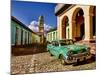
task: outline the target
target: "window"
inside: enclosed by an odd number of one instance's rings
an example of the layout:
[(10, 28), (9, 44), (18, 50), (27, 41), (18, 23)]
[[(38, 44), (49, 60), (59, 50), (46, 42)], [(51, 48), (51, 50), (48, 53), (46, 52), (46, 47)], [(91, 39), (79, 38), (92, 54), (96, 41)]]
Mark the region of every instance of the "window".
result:
[(23, 45), (23, 29), (21, 29), (21, 45)]
[(15, 40), (15, 45), (19, 44), (18, 43), (18, 31), (19, 31), (18, 27), (16, 27), (16, 31)]

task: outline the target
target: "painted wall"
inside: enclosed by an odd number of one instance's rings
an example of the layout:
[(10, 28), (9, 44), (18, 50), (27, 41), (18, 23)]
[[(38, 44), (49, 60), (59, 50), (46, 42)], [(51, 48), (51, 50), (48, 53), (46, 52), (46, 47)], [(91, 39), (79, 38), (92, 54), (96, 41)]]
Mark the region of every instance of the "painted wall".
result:
[[(32, 42), (32, 35), (33, 33), (27, 29), (23, 27), (14, 21), (11, 21), (11, 45), (16, 45), (14, 44), (19, 45), (31, 44)], [(16, 40), (16, 38), (17, 38), (17, 39)]]
[(32, 37), (31, 40), (32, 38), (32, 43), (40, 43), (40, 36), (35, 34), (36, 33), (32, 33)]
[(54, 41), (58, 39), (57, 34), (57, 30), (53, 30), (55, 31), (51, 31), (47, 33), (47, 41), (52, 42), (50, 41)]
[[(75, 25), (74, 24), (73, 16), (76, 16), (73, 14), (77, 12), (74, 11), (78, 11), (79, 7), (80, 8), (83, 10), (84, 14), (85, 21), (84, 19), (85, 27), (84, 25), (85, 29), (85, 33), (84, 31), (85, 35), (84, 41), (85, 40), (89, 40), (93, 38), (92, 31), (92, 27), (91, 22), (92, 24), (91, 20), (91, 16), (89, 11), (91, 6), (87, 5), (88, 6), (84, 5), (76, 5), (74, 6), (68, 10), (64, 10), (64, 12), (57, 16), (57, 30), (59, 39), (62, 39), (61, 35), (62, 37), (62, 31), (61, 33), (62, 29), (62, 20), (64, 16), (67, 16), (69, 20), (69, 30), (70, 34), (69, 32), (69, 38), (72, 39), (74, 38), (72, 37), (74, 37), (76, 32), (74, 30), (75, 26), (74, 28)], [(56, 9), (56, 8), (55, 7), (55, 9)]]
[(11, 23), (11, 45), (15, 45), (15, 39), (16, 29), (16, 25), (12, 20)]

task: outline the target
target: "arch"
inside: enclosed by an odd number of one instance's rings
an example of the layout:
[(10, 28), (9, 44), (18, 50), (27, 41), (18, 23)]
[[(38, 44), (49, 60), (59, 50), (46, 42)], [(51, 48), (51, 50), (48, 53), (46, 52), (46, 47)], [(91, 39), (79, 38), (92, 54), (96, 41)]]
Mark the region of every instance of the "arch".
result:
[(64, 16), (62, 20), (62, 28), (61, 26), (62, 30), (61, 28), (62, 35), (62, 39), (66, 39), (66, 26), (70, 25), (68, 24), (68, 20), (69, 21), (67, 16)]
[(72, 18), (72, 38), (76, 40), (82, 40), (84, 38), (85, 30), (84, 26), (85, 28), (84, 23), (84, 12), (82, 8), (78, 7), (78, 9), (77, 7), (73, 13)]
[[(77, 7), (73, 13), (72, 17), (72, 21), (76, 19), (76, 15), (81, 9), (83, 11), (83, 9), (79, 7), (78, 8)], [(85, 13), (83, 13), (83, 14), (84, 14)]]

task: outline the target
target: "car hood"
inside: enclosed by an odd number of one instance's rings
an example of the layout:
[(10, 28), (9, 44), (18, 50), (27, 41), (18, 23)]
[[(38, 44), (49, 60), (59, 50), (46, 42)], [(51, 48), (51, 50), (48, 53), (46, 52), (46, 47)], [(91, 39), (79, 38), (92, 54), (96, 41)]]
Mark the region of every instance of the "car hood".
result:
[(65, 47), (69, 50), (78, 51), (80, 50), (88, 48), (84, 45), (79, 45), (73, 44), (75, 45), (69, 45)]

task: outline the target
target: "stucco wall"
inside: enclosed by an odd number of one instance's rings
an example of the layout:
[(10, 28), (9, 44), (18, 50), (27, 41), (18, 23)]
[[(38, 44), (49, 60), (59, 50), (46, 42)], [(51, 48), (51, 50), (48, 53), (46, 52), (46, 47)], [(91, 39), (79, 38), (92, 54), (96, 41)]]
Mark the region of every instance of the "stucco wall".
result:
[[(17, 45), (21, 45), (21, 38), (22, 38), (22, 45), (29, 44), (33, 43), (31, 42), (33, 40), (31, 38), (32, 37), (32, 32), (30, 32), (30, 31), (21, 26), (21, 25), (18, 24), (19, 24), (13, 21), (11, 21), (11, 43), (12, 45), (15, 45), (16, 36), (18, 37), (18, 40), (17, 40)], [(17, 34), (18, 34), (18, 36), (16, 35), (16, 28), (18, 28), (18, 33)], [(21, 32), (23, 30), (23, 37), (22, 35)], [(28, 37), (28, 34), (29, 34), (29, 37)], [(28, 38), (29, 38), (29, 41)], [(22, 36), (22, 37), (21, 36)]]
[(74, 6), (70, 9), (67, 11), (66, 9), (64, 12), (57, 16), (57, 27), (58, 35), (59, 39), (62, 39), (61, 34), (62, 34), (61, 30), (62, 32), (62, 20), (64, 16), (67, 16), (69, 20), (69, 30), (70, 34), (69, 32), (70, 37), (68, 38), (72, 39), (75, 35), (75, 31), (72, 29), (76, 28), (74, 26), (74, 20), (73, 20), (76, 12), (81, 8), (83, 10), (84, 14), (85, 21), (84, 19), (85, 27), (84, 25), (85, 29), (85, 39), (83, 40), (87, 40), (92, 39), (92, 27), (90, 23), (91, 18), (90, 17), (90, 13), (89, 12), (90, 6), (86, 5), (76, 5)]
[(47, 33), (47, 41), (52, 42), (50, 41), (54, 41), (58, 39), (57, 34), (57, 30), (53, 30), (55, 31), (51, 31)]
[(40, 43), (40, 36), (35, 34), (36, 33), (32, 33), (32, 37), (31, 40), (32, 38), (32, 43)]

